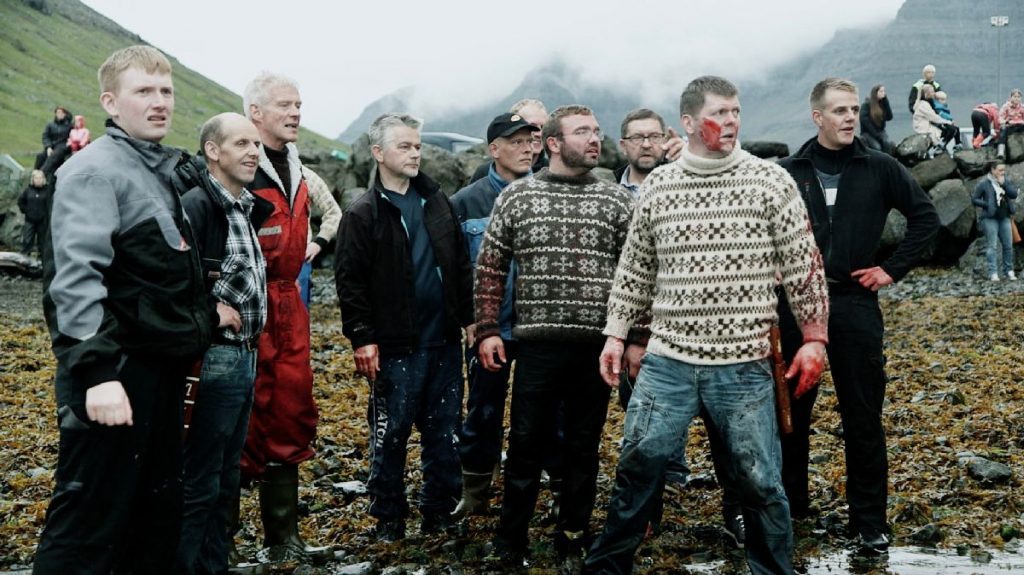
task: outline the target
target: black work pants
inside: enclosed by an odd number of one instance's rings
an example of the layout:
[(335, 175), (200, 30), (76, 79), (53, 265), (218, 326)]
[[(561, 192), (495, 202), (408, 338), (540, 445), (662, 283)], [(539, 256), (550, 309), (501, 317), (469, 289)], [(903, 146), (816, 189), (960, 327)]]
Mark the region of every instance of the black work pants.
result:
[(119, 371), (119, 377), (131, 404), (133, 425), (105, 426), (90, 421), (85, 414), (85, 390), (73, 390), (66, 370), (59, 365), (57, 377), (58, 417), (60, 438), (54, 490), (33, 566), (33, 573), (60, 575), (123, 573), (157, 574), (174, 572), (176, 546), (180, 537), (182, 506), (182, 409), (185, 368), (128, 357)]
[[(830, 286), (830, 308), (828, 356), (843, 426), (847, 481), (846, 491), (852, 532), (870, 535), (889, 532), (886, 521), (888, 466), (885, 436), (881, 416), (887, 379), (884, 370), (883, 338), (884, 326), (876, 294), (860, 286)], [(810, 419), (817, 393), (817, 389), (800, 398), (792, 400), (794, 432), (782, 438), (783, 480), (793, 515), (798, 517), (806, 513), (809, 501), (807, 484)], [(783, 299), (780, 303), (780, 320), (787, 364), (802, 342), (798, 326)], [(791, 391), (795, 389), (795, 380), (791, 385)]]
[(564, 405), (564, 471), (562, 496), (557, 524), (560, 532), (585, 532), (595, 503), (600, 441), (608, 409), (610, 389), (600, 376), (598, 369), (601, 344), (520, 341), (512, 391), (508, 456), (505, 468), (505, 486), (498, 540), (508, 548), (520, 552), (526, 551), (529, 523), (535, 509), (540, 483), (540, 473), (554, 435), (559, 405)]

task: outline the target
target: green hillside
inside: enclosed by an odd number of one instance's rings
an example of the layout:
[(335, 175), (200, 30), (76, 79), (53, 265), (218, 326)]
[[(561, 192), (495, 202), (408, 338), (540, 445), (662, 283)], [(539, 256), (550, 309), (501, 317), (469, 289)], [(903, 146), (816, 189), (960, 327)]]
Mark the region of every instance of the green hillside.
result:
[[(64, 105), (75, 114), (84, 114), (94, 135), (102, 133), (105, 115), (99, 103), (96, 70), (109, 54), (122, 47), (143, 42), (139, 36), (128, 31), (76, 0), (0, 0), (0, 153), (8, 153), (25, 166), (31, 167), (34, 156), (41, 148), (40, 135), (46, 123), (52, 119), (55, 105)], [(176, 107), (171, 133), (164, 143), (195, 150), (200, 125), (215, 113), (241, 110), (241, 97), (203, 76), (181, 65), (171, 54), (167, 54), (174, 68)], [(304, 129), (299, 141), (304, 152), (318, 152), (340, 147), (338, 143)]]

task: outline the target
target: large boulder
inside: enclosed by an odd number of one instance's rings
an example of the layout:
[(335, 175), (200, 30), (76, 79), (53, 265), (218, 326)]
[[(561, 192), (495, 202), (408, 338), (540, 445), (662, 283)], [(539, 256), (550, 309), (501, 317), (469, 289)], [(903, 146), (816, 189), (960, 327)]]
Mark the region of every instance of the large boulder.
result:
[(930, 189), (937, 184), (942, 181), (953, 177), (957, 170), (957, 163), (953, 158), (946, 154), (941, 154), (933, 159), (924, 161), (912, 167), (911, 172), (913, 176), (921, 186), (926, 190)]
[(920, 162), (927, 158), (927, 153), (931, 145), (929, 137), (922, 134), (914, 134), (906, 138), (897, 145), (896, 150), (896, 156), (900, 161), (906, 165), (911, 166)]
[(996, 159), (996, 150), (990, 146), (986, 146), (981, 148), (959, 151), (954, 156), (957, 167), (961, 175), (968, 178), (980, 176), (986, 173), (986, 166), (989, 161)]
[(879, 247), (884, 250), (895, 248), (904, 239), (907, 228), (907, 220), (901, 213), (896, 210), (890, 210), (879, 243)]
[(17, 200), (21, 192), (27, 184), (28, 172), (16, 161), (7, 154), (2, 154), (0, 158), (0, 245), (12, 250), (20, 249), (21, 232), (24, 219), (17, 206)]
[(354, 175), (356, 185), (362, 187), (369, 187), (370, 176), (376, 165), (375, 161), (370, 150), (370, 144), (368, 135), (364, 132), (352, 143), (352, 151), (349, 159), (350, 165), (350, 172)]
[(1015, 163), (1024, 162), (1024, 132), (1016, 132), (1008, 135), (1006, 149), (1006, 159), (1008, 163)]
[[(1024, 163), (1010, 164), (1007, 170), (1006, 179), (1008, 179), (1019, 187), (1024, 187)], [(1024, 198), (1019, 197), (1017, 201), (1018, 206), (1024, 206)]]
[(782, 158), (789, 156), (789, 148), (787, 144), (778, 142), (764, 141), (754, 141), (750, 142), (741, 142), (741, 148), (753, 155), (763, 159)]
[(971, 196), (963, 182), (958, 179), (950, 179), (940, 182), (931, 189), (930, 194), (939, 216), (941, 227), (953, 237), (961, 240), (970, 239), (974, 227), (975, 217), (975, 210), (971, 200)]
[(347, 209), (351, 203), (366, 192), (368, 188), (358, 187), (345, 189), (341, 194), (337, 201), (343, 211)]
[(605, 134), (601, 147), (601, 152), (599, 160), (599, 166), (613, 170), (626, 164), (627, 160), (625, 156), (618, 147), (617, 141), (613, 139), (609, 136)]
[(464, 173), (462, 165), (454, 154), (439, 147), (427, 144), (422, 146), (421, 170), (428, 176), (440, 185), (441, 189), (446, 195), (450, 196), (460, 189), (469, 181), (469, 177)]

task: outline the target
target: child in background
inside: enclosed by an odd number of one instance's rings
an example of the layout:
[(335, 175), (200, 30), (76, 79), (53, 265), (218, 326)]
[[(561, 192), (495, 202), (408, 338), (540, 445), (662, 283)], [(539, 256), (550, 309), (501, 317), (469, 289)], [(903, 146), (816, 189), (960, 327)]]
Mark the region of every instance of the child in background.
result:
[(67, 144), (70, 149), (74, 153), (80, 150), (90, 143), (91, 139), (90, 132), (85, 126), (84, 116), (77, 114), (74, 118), (73, 128), (70, 132)]
[(947, 103), (947, 94), (942, 91), (937, 91), (933, 101), (933, 107), (938, 115), (947, 120), (953, 121), (952, 115)]

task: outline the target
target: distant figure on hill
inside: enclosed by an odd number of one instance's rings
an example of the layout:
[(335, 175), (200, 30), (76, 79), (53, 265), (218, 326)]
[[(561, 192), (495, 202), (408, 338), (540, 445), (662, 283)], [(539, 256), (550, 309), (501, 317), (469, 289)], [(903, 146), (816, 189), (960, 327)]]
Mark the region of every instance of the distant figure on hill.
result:
[(72, 120), (70, 114), (64, 106), (57, 106), (54, 111), (54, 119), (46, 125), (42, 134), (43, 150), (36, 157), (34, 169), (42, 169), (49, 176), (60, 166), (70, 153), (67, 147), (67, 142), (72, 126)]
[(864, 144), (870, 148), (891, 154), (894, 147), (885, 130), (886, 123), (894, 118), (885, 87), (881, 85), (876, 85), (871, 89), (869, 97), (865, 99), (860, 111), (861, 137)]
[(71, 154), (79, 151), (91, 142), (91, 138), (90, 131), (86, 128), (84, 115), (76, 115), (74, 119), (74, 126), (69, 133), (69, 136), (66, 142)]
[(942, 91), (936, 91), (932, 104), (937, 114), (941, 117), (947, 120), (953, 121), (953, 117), (947, 102), (948, 98), (946, 93)]
[(929, 64), (923, 67), (922, 74), (923, 77), (912, 85), (908, 99), (908, 108), (911, 113), (914, 113), (916, 104), (923, 96), (922, 89), (925, 85), (931, 85), (935, 91), (941, 90), (940, 83), (934, 80), (936, 69), (934, 65)]
[(959, 130), (952, 121), (941, 117), (934, 109), (933, 104), (935, 92), (933, 86), (925, 84), (921, 90), (922, 95), (915, 105), (913, 119), (913, 129), (915, 133), (929, 136), (933, 148), (929, 151), (932, 155), (941, 149), (950, 148), (954, 141), (958, 141)]
[(22, 254), (28, 256), (34, 245), (41, 256), (42, 252), (40, 242), (46, 218), (46, 204), (49, 193), (46, 174), (37, 169), (32, 171), (30, 183), (21, 194), (18, 200), (19, 210), (24, 214), (25, 218), (22, 234)]
[(1005, 157), (1005, 148), (1008, 137), (1011, 133), (1024, 131), (1024, 106), (1022, 106), (1022, 93), (1020, 88), (1011, 89), (1009, 100), (1001, 107), (999, 114), (999, 120), (1003, 128), (1000, 134), (998, 150), (997, 156), (1001, 158)]
[(978, 148), (987, 143), (998, 138), (1000, 129), (999, 108), (994, 102), (986, 102), (978, 105), (972, 110), (971, 117), (973, 129), (973, 137), (972, 144), (974, 148)]

